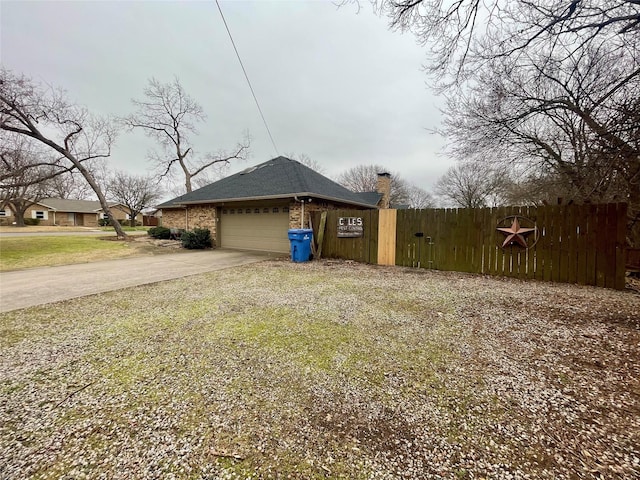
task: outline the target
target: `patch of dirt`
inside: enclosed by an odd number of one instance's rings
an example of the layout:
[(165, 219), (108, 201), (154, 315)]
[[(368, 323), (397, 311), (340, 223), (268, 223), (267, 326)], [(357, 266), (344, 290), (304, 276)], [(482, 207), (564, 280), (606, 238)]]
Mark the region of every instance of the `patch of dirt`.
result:
[(633, 275), (629, 274), (625, 277), (625, 287), (628, 289), (640, 294), (640, 273), (635, 271)]
[(130, 237), (132, 241), (134, 241), (140, 244), (156, 247), (163, 249), (169, 249), (173, 250), (182, 249), (182, 244), (180, 240), (158, 239), (146, 235), (144, 236), (140, 236)]

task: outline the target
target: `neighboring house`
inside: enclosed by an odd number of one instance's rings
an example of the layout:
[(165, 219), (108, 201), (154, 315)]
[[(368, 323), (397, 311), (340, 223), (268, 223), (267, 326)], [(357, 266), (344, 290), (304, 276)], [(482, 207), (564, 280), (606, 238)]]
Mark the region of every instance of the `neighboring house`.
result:
[(0, 225), (9, 225), (13, 224), (14, 221), (15, 223), (15, 217), (14, 213), (10, 207), (11, 206), (6, 206), (0, 209)]
[(142, 211), (142, 226), (159, 226), (159, 220), (161, 217), (161, 211), (157, 209), (153, 208), (149, 208)]
[(161, 211), (163, 227), (184, 229), (203, 228), (209, 229), (217, 247), (259, 250), (287, 253), (289, 249), (288, 230), (292, 228), (309, 228), (309, 212), (334, 209), (372, 209), (389, 207), (390, 175), (386, 173), (378, 174), (378, 192), (355, 193), (296, 161), (281, 156), (242, 171), (194, 191), (178, 197), (157, 206)]
[[(78, 226), (97, 227), (100, 219), (105, 218), (104, 214), (99, 201), (78, 200), (74, 200), (54, 198), (45, 198), (29, 207), (25, 212), (25, 218), (40, 219), (39, 225)], [(121, 222), (129, 220), (130, 210), (123, 205), (116, 203), (110, 203), (109, 206), (113, 215)], [(15, 220), (15, 215), (8, 206), (4, 211), (0, 211), (0, 217), (6, 220), (5, 224), (12, 224)]]

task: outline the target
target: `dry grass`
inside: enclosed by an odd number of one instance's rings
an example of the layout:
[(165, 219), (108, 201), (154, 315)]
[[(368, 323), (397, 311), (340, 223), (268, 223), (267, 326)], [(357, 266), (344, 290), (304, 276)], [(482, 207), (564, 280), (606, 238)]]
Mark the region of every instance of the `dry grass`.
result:
[(51, 226), (47, 226), (34, 225), (30, 226), (21, 227), (9, 226), (0, 226), (0, 233), (15, 233), (19, 234), (30, 233), (37, 233), (62, 232), (84, 232), (88, 231), (95, 230), (90, 228), (84, 227), (73, 227)]
[[(115, 233), (112, 227), (93, 227), (71, 226), (55, 226), (33, 225), (23, 227), (7, 226), (0, 226), (0, 233), (24, 234), (39, 233), (83, 233), (97, 231), (102, 231)], [(123, 229), (127, 232), (146, 231), (147, 227), (136, 227), (134, 228), (123, 225)]]
[(0, 315), (0, 478), (169, 478), (192, 479), (243, 478), (632, 478), (640, 476), (640, 367), (639, 294), (601, 289), (334, 262), (299, 264), (275, 261)]
[[(36, 236), (14, 237), (0, 237), (0, 271), (6, 271), (47, 266), (52, 266), (94, 262), (98, 261), (164, 253), (174, 253), (175, 249), (162, 247), (160, 242), (155, 242), (145, 234), (137, 237), (130, 237), (128, 241), (118, 241), (115, 236), (100, 237), (96, 236), (48, 236), (44, 234)], [(174, 246), (177, 242), (167, 242)]]

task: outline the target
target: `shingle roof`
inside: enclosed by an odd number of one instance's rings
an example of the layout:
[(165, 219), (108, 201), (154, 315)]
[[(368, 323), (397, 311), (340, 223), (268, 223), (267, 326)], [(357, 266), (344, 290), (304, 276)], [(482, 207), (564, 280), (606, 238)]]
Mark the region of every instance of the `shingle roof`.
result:
[(379, 198), (372, 201), (371, 196), (353, 192), (297, 161), (280, 156), (271, 160), (247, 169), (206, 186), (158, 205), (157, 208), (167, 208), (190, 204), (205, 203), (216, 203), (226, 201), (249, 200), (277, 198), (290, 198), (296, 196), (308, 196), (362, 206), (375, 207)]
[(375, 205), (377, 205), (380, 200), (381, 200), (382, 196), (382, 194), (378, 192), (359, 192), (356, 194), (366, 202)]
[(74, 200), (54, 198), (46, 198), (39, 201), (38, 204), (47, 207), (52, 210), (64, 212), (87, 213), (94, 213), (102, 208), (99, 201), (78, 200)]

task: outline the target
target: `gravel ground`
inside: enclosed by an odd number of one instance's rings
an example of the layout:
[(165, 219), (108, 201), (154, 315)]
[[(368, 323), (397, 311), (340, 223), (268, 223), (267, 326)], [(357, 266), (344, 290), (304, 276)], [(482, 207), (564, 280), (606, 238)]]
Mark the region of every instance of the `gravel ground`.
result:
[(640, 294), (594, 288), (329, 261), (300, 264), (274, 261), (125, 290), (0, 315), (0, 479), (65, 479), (372, 478), (519, 479), (640, 478)]

